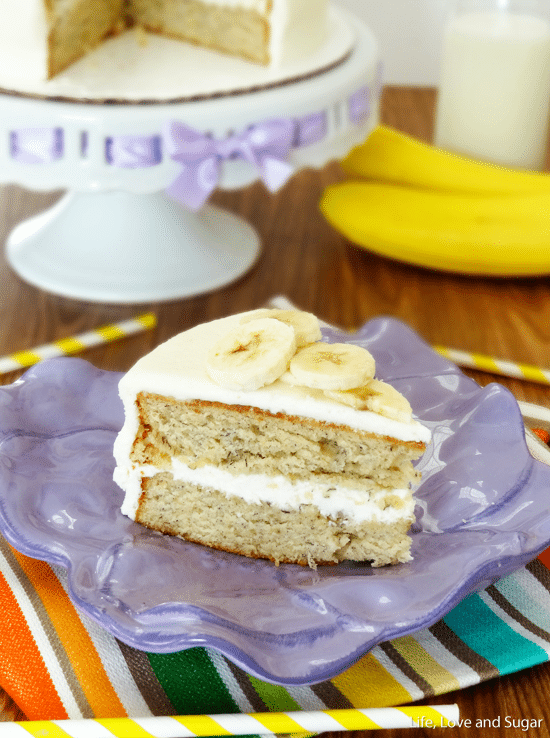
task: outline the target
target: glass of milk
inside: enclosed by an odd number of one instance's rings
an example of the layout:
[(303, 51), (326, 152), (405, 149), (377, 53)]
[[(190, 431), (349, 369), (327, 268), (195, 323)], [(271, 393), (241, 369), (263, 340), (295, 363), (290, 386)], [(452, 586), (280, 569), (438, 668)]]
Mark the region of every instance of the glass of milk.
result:
[(447, 26), (444, 39), (442, 65), (436, 117), (435, 142), (437, 146), (478, 159), (517, 168), (539, 170), (545, 167), (548, 136), (550, 93), (550, 0), (457, 0)]

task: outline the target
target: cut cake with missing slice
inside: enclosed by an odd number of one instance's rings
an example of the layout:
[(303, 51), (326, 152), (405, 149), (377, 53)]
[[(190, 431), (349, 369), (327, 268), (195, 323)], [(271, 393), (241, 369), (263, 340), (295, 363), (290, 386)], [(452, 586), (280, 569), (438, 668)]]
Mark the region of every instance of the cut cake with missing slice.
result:
[[(92, 0), (4, 0), (0, 5), (0, 87), (8, 87), (44, 81), (55, 77), (111, 37), (133, 26), (163, 36), (190, 43), (272, 68), (277, 68), (307, 57), (321, 48), (328, 38), (328, 0)], [(223, 55), (219, 60), (221, 70), (224, 63)], [(125, 59), (119, 59), (118, 64), (124, 64)]]
[(141, 359), (121, 380), (119, 390), (125, 411), (125, 422), (115, 442), (115, 481), (126, 492), (121, 512), (149, 528), (218, 549), (277, 562), (315, 566), (347, 560), (368, 561), (377, 566), (410, 560), (409, 528), (415, 516), (411, 485), (419, 480), (412, 462), (422, 455), (430, 438), (430, 431), (413, 418), (409, 402), (388, 384), (375, 379), (375, 361), (369, 352), (353, 343), (331, 344), (323, 341), (317, 318), (308, 312), (261, 309), (200, 325), (169, 340)]

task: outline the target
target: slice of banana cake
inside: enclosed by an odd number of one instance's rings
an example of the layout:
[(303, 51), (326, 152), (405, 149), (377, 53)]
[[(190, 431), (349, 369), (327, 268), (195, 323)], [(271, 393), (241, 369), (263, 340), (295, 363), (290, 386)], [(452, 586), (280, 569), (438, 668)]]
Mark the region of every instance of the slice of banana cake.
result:
[(412, 462), (422, 455), (430, 438), (429, 430), (414, 419), (408, 401), (390, 385), (375, 378), (375, 359), (366, 349), (351, 343), (324, 342), (316, 316), (299, 310), (255, 310), (203, 324), (172, 338), (138, 361), (120, 382), (119, 391), (125, 410), (125, 422), (114, 444), (115, 481), (125, 492), (122, 512), (146, 527), (218, 549), (281, 563), (295, 563), (313, 566), (346, 560), (369, 561), (376, 567), (410, 560), (409, 530), (415, 514), (411, 484), (419, 481)]

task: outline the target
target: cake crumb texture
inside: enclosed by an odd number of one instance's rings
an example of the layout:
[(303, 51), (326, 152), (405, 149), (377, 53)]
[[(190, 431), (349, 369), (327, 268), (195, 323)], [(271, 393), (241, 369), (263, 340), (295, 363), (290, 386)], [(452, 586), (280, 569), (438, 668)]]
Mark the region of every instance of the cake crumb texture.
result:
[(242, 57), (261, 64), (268, 64), (270, 60), (267, 52), (269, 33), (269, 28), (265, 18), (253, 10), (227, 6), (215, 6), (195, 0), (129, 0), (127, 9), (134, 22), (152, 32), (176, 38), (219, 51)]
[(51, 1), (50, 18), (50, 31), (48, 41), (49, 49), (48, 68), (47, 72), (49, 78), (54, 77), (88, 52), (96, 47), (118, 28), (123, 6), (123, 0), (78, 0), (69, 3), (65, 0)]

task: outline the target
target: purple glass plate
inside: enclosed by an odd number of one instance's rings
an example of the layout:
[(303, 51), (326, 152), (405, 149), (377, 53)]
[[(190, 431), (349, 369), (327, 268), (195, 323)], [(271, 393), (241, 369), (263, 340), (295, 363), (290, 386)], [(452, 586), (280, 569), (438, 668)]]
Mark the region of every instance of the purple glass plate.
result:
[(79, 359), (55, 359), (36, 365), (14, 384), (0, 389), (0, 528), (10, 543), (23, 553), (67, 568), (70, 594), (76, 606), (122, 641), (143, 651), (167, 653), (198, 646), (214, 647), (254, 676), (280, 684), (308, 685), (335, 676), (378, 643), (432, 625), (469, 593), (529, 562), (550, 543), (550, 468), (532, 458), (525, 443), (522, 417), (514, 397), (501, 385), (491, 384), (483, 389), (430, 349), (413, 331), (395, 319), (382, 318), (371, 321), (353, 336), (326, 329), (327, 341), (344, 340), (368, 347), (376, 358), (378, 377), (389, 381), (408, 397), (420, 420), (432, 429), (433, 441), (418, 466), (424, 476), (418, 490), (411, 563), (375, 569), (363, 564), (346, 563), (317, 570), (244, 558), (148, 531), (119, 513), (123, 494), (112, 481), (112, 444), (124, 418), (116, 389), (120, 374), (102, 371)]

